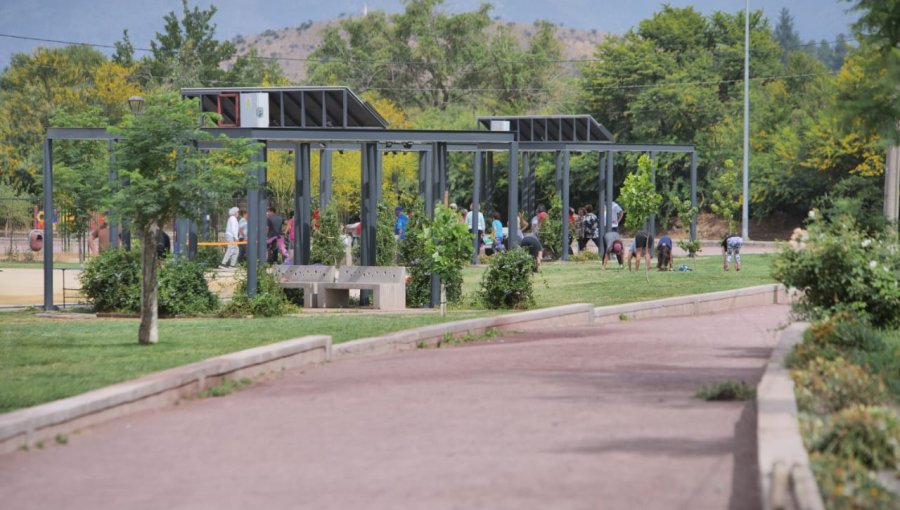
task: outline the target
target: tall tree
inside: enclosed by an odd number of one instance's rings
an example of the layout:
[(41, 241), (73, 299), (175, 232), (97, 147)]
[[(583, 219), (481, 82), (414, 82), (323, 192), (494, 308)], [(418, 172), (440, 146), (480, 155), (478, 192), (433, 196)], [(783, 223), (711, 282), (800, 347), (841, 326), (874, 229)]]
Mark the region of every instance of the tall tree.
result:
[(201, 114), (196, 100), (182, 100), (177, 93), (160, 93), (147, 97), (145, 114), (127, 116), (121, 128), (110, 129), (121, 138), (116, 147), (116, 160), (122, 176), (129, 179), (129, 185), (120, 188), (113, 196), (111, 202), (118, 214), (131, 221), (141, 240), (141, 320), (138, 339), (141, 344), (158, 343), (157, 268), (157, 242), (160, 228), (177, 216), (191, 218), (197, 216), (198, 207), (247, 187), (251, 182), (247, 171), (250, 155), (259, 147), (244, 140), (222, 140), (224, 154), (213, 155), (198, 149), (196, 142), (210, 139), (200, 128), (200, 118), (207, 117), (211, 126), (213, 114)]
[(787, 7), (783, 7), (780, 12), (777, 24), (774, 30), (774, 35), (775, 39), (782, 48), (785, 54), (789, 52), (798, 50), (801, 43), (800, 37), (794, 27), (794, 18), (791, 16)]
[[(218, 41), (215, 37), (216, 25), (210, 21), (217, 11), (213, 4), (207, 9), (189, 8), (187, 0), (182, 0), (182, 16), (180, 20), (173, 10), (164, 17), (165, 25), (162, 33), (157, 32), (154, 40), (150, 42), (152, 57), (142, 61), (143, 73), (152, 83), (173, 85), (177, 87), (190, 86), (217, 86), (226, 79), (226, 71), (219, 67), (221, 63), (235, 56), (236, 50), (233, 44), (227, 41)], [(127, 43), (127, 35), (122, 44)]]

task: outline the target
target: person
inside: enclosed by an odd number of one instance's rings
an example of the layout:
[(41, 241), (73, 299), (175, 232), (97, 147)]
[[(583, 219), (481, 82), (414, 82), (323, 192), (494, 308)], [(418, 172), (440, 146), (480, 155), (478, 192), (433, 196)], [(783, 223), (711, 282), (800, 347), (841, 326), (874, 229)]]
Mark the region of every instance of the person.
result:
[(574, 230), (573, 230), (578, 246), (579, 253), (585, 249), (587, 239), (585, 235), (584, 222), (586, 212), (584, 207), (580, 207), (576, 216), (575, 217)]
[(110, 247), (110, 231), (108, 222), (104, 219), (102, 219), (97, 227), (90, 233), (88, 245), (89, 245), (89, 250), (92, 256), (96, 256)]
[[(481, 239), (482, 239), (486, 228), (486, 224), (485, 219), (483, 213), (479, 210), (477, 221), (477, 234), (479, 241), (479, 247), (482, 243)], [(470, 233), (474, 233), (472, 229), (472, 209), (474, 209), (473, 204), (470, 204), (470, 210), (466, 213), (465, 221)]]
[(534, 236), (538, 236), (540, 226), (544, 220), (548, 215), (546, 208), (542, 203), (537, 206), (537, 211), (535, 215), (531, 218), (531, 232)]
[(171, 240), (169, 236), (162, 227), (159, 231), (157, 245), (157, 254), (159, 259), (165, 259), (171, 251)]
[(667, 235), (663, 235), (659, 240), (657, 244), (657, 255), (658, 259), (657, 268), (661, 271), (673, 271), (673, 255), (672, 257), (673, 244), (671, 238)]
[(740, 254), (740, 250), (743, 244), (743, 239), (739, 235), (728, 233), (723, 239), (721, 244), (723, 251), (723, 267), (724, 271), (728, 271), (733, 255), (735, 271), (740, 271), (740, 265), (741, 259)]
[(396, 218), (394, 230), (395, 239), (404, 240), (406, 235), (407, 226), (409, 222), (408, 215), (404, 214), (402, 205), (398, 205), (395, 209), (395, 214)]
[(616, 232), (618, 232), (618, 227), (624, 216), (624, 211), (620, 205), (614, 201), (612, 201), (612, 216), (611, 229)]
[(504, 240), (502, 223), (500, 219), (501, 215), (498, 211), (494, 211), (492, 215), (493, 247), (494, 253), (496, 253), (504, 250), (503, 240)]
[(644, 231), (640, 231), (635, 236), (635, 238), (631, 246), (631, 252), (628, 259), (628, 267), (630, 272), (632, 259), (636, 259), (636, 263), (635, 270), (639, 270), (640, 266), (641, 258), (645, 258), (648, 269), (650, 262), (649, 247), (649, 235)]
[(240, 235), (240, 230), (238, 216), (240, 211), (238, 207), (233, 207), (228, 210), (229, 216), (226, 223), (225, 236), (226, 242), (229, 243), (226, 248), (225, 254), (219, 267), (221, 269), (226, 269), (231, 268), (237, 265), (237, 261), (239, 250), (237, 245)]
[(269, 206), (266, 211), (267, 221), (267, 245), (269, 253), (268, 259), (269, 263), (277, 263), (279, 254), (286, 258), (288, 255), (285, 245), (282, 228), (284, 223), (284, 218), (277, 214), (277, 209), (273, 206)]
[(520, 247), (528, 250), (530, 254), (535, 260), (535, 264), (533, 268), (533, 272), (539, 272), (543, 255), (543, 248), (538, 238), (533, 234), (526, 234), (520, 242)]
[(586, 247), (588, 240), (592, 241), (597, 249), (598, 253), (602, 253), (604, 249), (599, 240), (600, 236), (600, 226), (598, 217), (593, 212), (592, 205), (588, 204), (584, 206), (585, 213), (583, 219), (583, 238), (579, 240), (579, 251), (583, 251)]
[(247, 247), (246, 242), (248, 230), (248, 226), (247, 211), (243, 209), (239, 209), (238, 221), (239, 223), (239, 241), (243, 243), (239, 245), (238, 263), (242, 263), (246, 261), (247, 253)]
[[(620, 270), (623, 266), (624, 260), (624, 245), (617, 232), (608, 232), (605, 238), (610, 240), (604, 253), (602, 259), (602, 270), (606, 270), (606, 265), (611, 255), (616, 257)], [(610, 236), (611, 233), (615, 236)]]

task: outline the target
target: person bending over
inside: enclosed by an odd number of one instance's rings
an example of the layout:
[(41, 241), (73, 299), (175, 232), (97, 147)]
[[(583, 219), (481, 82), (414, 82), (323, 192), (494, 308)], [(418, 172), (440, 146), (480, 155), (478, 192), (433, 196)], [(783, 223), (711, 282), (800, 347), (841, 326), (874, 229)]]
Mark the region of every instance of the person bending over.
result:
[(648, 269), (650, 264), (649, 247), (649, 236), (645, 231), (641, 231), (636, 234), (631, 247), (631, 253), (629, 254), (628, 265), (629, 271), (631, 271), (631, 266), (632, 258), (636, 259), (635, 266), (635, 270), (639, 270), (640, 266), (641, 258), (645, 258)]
[(604, 253), (602, 261), (602, 270), (606, 269), (607, 262), (610, 256), (615, 256), (619, 265), (620, 270), (623, 266), (625, 249), (622, 240), (618, 237), (614, 237), (609, 243), (608, 249)]
[(665, 234), (659, 239), (657, 247), (657, 253), (658, 261), (657, 268), (661, 271), (669, 271), (673, 270), (673, 261), (672, 252), (673, 246), (671, 238)]
[(729, 266), (734, 256), (734, 263), (735, 271), (740, 271), (740, 265), (741, 259), (740, 254), (740, 250), (743, 244), (743, 239), (736, 234), (727, 234), (724, 238), (721, 244), (723, 252), (723, 267), (724, 271), (729, 271)]
[(535, 258), (534, 272), (539, 272), (543, 255), (543, 248), (538, 238), (532, 234), (528, 234), (523, 237), (520, 242), (521, 247), (528, 250), (531, 256)]

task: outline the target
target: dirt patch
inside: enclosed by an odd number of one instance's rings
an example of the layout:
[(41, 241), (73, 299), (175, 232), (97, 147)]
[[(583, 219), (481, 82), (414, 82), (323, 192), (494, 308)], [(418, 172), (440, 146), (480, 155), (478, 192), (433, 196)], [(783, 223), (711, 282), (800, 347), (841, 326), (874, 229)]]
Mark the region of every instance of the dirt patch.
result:
[[(751, 219), (749, 229), (751, 241), (784, 241), (789, 240), (793, 229), (802, 226), (802, 220), (784, 215), (775, 215), (769, 218)], [(720, 239), (727, 234), (728, 227), (727, 223), (722, 217), (709, 213), (699, 213), (697, 219), (697, 235), (699, 239), (710, 240)], [(687, 238), (689, 234), (688, 229), (683, 227), (678, 220), (672, 220), (668, 229), (657, 229), (657, 236), (668, 235), (675, 239)]]

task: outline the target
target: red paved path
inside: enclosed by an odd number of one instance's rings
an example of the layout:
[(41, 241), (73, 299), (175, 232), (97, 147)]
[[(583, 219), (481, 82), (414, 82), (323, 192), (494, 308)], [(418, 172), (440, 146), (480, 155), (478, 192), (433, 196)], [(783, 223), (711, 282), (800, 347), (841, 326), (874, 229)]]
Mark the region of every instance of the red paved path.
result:
[(469, 509), (630, 508), (690, 509), (759, 508), (756, 478), (755, 414), (750, 403), (708, 403), (691, 398), (696, 387), (734, 376), (757, 383), (774, 342), (771, 330), (787, 320), (788, 308), (775, 305), (701, 317), (634, 321), (562, 331), (544, 330), (503, 337), (497, 343), (428, 350), (338, 363), (255, 385), (225, 398), (190, 401), (174, 408), (127, 417), (72, 437), (68, 445), (0, 456), (0, 507), (8, 510), (33, 508), (188, 509), (303, 508), (326, 509)]

